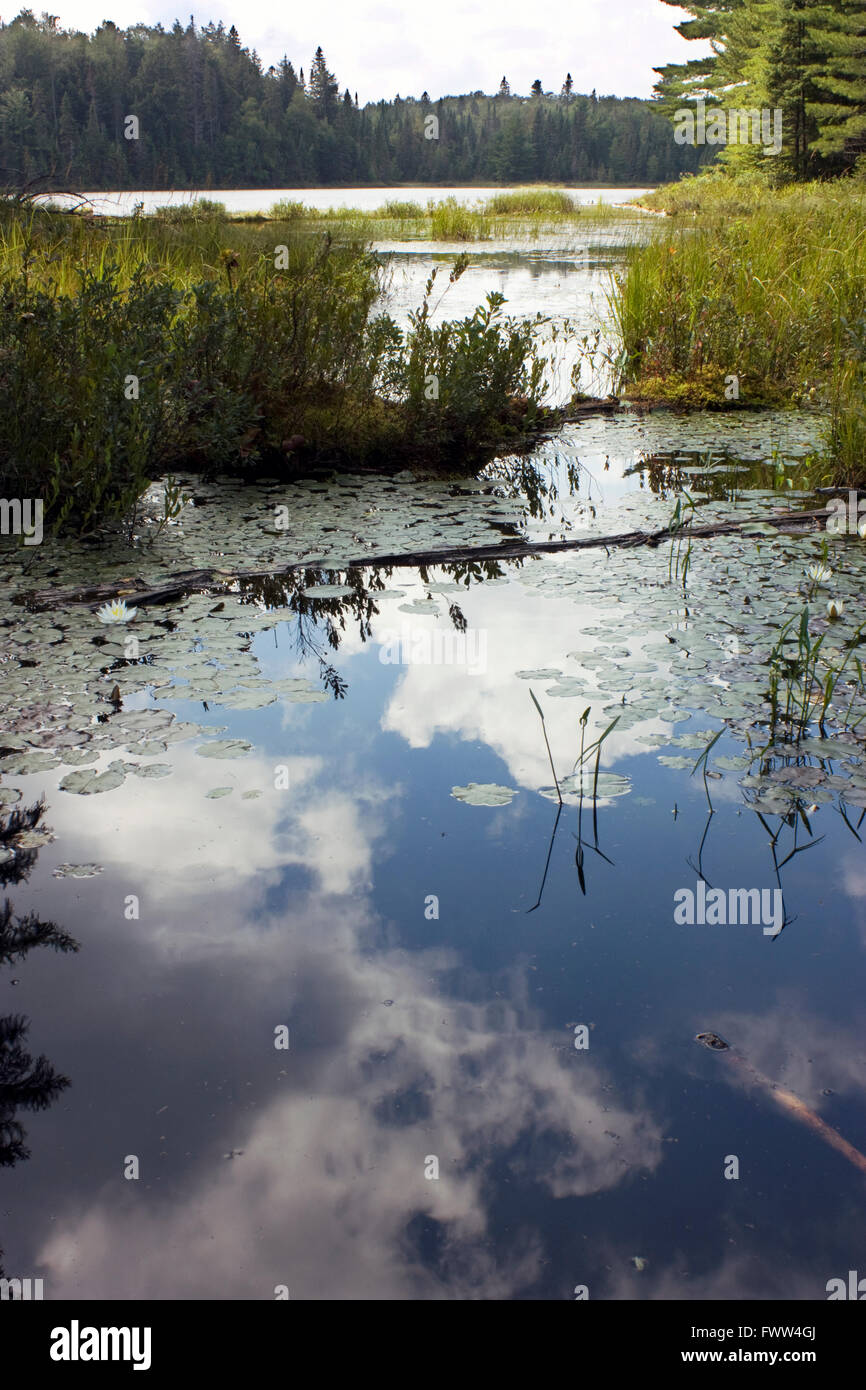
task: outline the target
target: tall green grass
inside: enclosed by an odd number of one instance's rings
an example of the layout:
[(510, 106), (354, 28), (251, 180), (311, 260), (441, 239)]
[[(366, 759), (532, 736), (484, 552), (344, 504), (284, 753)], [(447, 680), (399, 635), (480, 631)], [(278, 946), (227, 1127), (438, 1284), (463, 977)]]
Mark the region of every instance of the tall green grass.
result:
[(428, 204), (431, 220), (431, 238), (440, 241), (468, 241), (475, 240), (489, 233), (481, 213), (459, 202), (452, 196), (442, 201)]
[(623, 350), (623, 378), (631, 395), (690, 405), (724, 406), (736, 400), (741, 405), (812, 402), (829, 410), (828, 459), (833, 479), (866, 474), (863, 447), (866, 428), (863, 400), (866, 330), (866, 190), (852, 183), (796, 186), (778, 190), (733, 179), (694, 178), (652, 196), (653, 205), (672, 213), (648, 244), (630, 248), (625, 271), (617, 274), (610, 299)]
[(531, 188), (505, 192), (495, 195), (484, 202), (482, 211), (491, 216), (563, 216), (570, 217), (578, 214), (579, 208), (574, 199), (563, 191), (538, 188)]

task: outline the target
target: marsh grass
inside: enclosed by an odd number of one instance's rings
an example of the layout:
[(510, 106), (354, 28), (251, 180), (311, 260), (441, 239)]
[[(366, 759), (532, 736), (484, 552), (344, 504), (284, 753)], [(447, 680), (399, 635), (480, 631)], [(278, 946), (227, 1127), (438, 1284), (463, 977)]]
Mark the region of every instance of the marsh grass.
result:
[[(290, 220), (311, 230), (329, 230), (336, 236), (346, 233), (377, 240), (430, 240), (452, 242), (474, 242), (502, 237), (537, 236), (544, 230), (563, 230), (580, 223), (602, 224), (614, 220), (647, 220), (637, 207), (618, 207), (598, 199), (594, 204), (581, 205), (568, 192), (543, 188), (525, 188), (501, 193), (472, 205), (459, 202), (453, 195), (440, 200), (430, 199), (425, 207), (414, 200), (387, 199), (379, 208), (370, 210), (355, 208), (316, 209), (299, 202), (278, 202), (272, 206), (270, 216), (277, 220)], [(239, 220), (246, 220), (248, 215), (240, 215)]]
[(851, 690), (845, 714), (835, 721), (840, 730), (858, 727), (849, 723), (855, 700), (866, 694), (863, 668), (855, 649), (864, 641), (865, 623), (860, 625), (846, 641), (841, 653), (827, 656), (823, 653), (827, 630), (814, 637), (810, 630), (810, 611), (808, 603), (799, 615), (788, 620), (781, 629), (768, 658), (770, 713), (770, 747), (775, 741), (780, 731), (795, 744), (807, 735), (810, 723), (816, 721), (823, 737), (833, 697), (850, 663), (856, 672), (856, 681), (848, 681)]
[[(593, 843), (589, 847), (608, 863), (613, 862), (600, 850), (598, 832), (598, 786), (602, 746), (619, 721), (619, 716), (615, 717), (595, 740), (586, 745), (586, 732), (591, 711), (591, 706), (585, 709), (579, 719), (580, 737), (580, 748), (572, 769), (571, 778), (580, 773), (580, 787), (578, 805), (578, 829), (575, 838), (577, 842), (575, 857), (579, 885), (582, 893), (586, 895), (586, 883), (584, 867), (585, 857), (585, 843), (582, 828), (583, 805), (585, 797), (583, 787), (583, 769), (595, 754), (591, 797), (593, 825)], [(558, 807), (537, 902), (527, 913), (533, 912), (540, 906), (548, 873), (554, 843), (564, 803), (547, 735), (544, 713), (531, 687), (529, 692), (541, 721), (544, 739), (558, 800)]]
[(776, 190), (739, 180), (700, 177), (663, 189), (643, 202), (670, 214), (647, 245), (630, 247), (625, 270), (616, 274), (609, 299), (623, 350), (623, 379), (630, 395), (688, 406), (815, 404), (829, 412), (825, 465), (834, 483), (864, 478), (866, 343), (866, 188), (853, 182), (802, 185)]

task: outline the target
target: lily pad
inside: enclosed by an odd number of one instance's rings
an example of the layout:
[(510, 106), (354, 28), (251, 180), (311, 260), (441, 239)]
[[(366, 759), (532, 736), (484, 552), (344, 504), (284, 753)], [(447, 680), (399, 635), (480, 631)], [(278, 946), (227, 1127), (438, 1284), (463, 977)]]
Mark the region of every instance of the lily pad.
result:
[(495, 784), (482, 784), (470, 783), (464, 787), (452, 787), (451, 796), (470, 805), (483, 806), (499, 806), (509, 804), (518, 790)]
[(195, 750), (198, 756), (220, 759), (232, 759), (245, 756), (252, 750), (252, 744), (242, 739), (230, 739), (226, 740), (218, 740), (212, 743), (203, 745)]
[(12, 754), (0, 762), (3, 771), (18, 776), (24, 776), (53, 769), (59, 765), (61, 759), (54, 754), (43, 751), (37, 751), (27, 754)]
[(21, 831), (14, 838), (13, 843), (16, 848), (27, 850), (41, 847), (52, 842), (55, 837), (50, 831), (33, 829)]
[(337, 597), (350, 597), (356, 592), (352, 587), (344, 585), (319, 584), (309, 586), (301, 591), (303, 597), (311, 599)]
[(59, 786), (61, 790), (83, 795), (88, 795), (110, 791), (122, 785), (125, 779), (123, 774), (115, 766), (100, 774), (91, 768), (83, 769), (67, 774), (61, 781)]

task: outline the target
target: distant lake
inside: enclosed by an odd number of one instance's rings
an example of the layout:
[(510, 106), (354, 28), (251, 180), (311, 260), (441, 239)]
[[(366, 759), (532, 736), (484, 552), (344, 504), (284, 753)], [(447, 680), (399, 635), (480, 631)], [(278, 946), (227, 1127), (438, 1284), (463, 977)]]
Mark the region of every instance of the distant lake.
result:
[[(72, 205), (85, 199), (93, 205), (95, 211), (104, 215), (122, 215), (130, 213), (136, 203), (142, 203), (147, 214), (159, 206), (185, 204), (200, 196), (223, 203), (230, 213), (268, 211), (278, 200), (298, 201), (321, 210), (349, 207), (372, 211), (396, 195), (425, 204), (428, 199), (440, 200), (450, 197), (467, 204), (509, 191), (502, 187), (467, 187), (402, 186), (398, 187), (249, 189), (209, 189), (171, 192), (146, 190), (140, 191), (85, 193), (76, 195), (52, 194), (49, 200), (62, 206)], [(564, 188), (580, 204), (587, 205), (602, 201), (616, 205), (628, 203), (652, 190), (635, 188), (586, 188)]]

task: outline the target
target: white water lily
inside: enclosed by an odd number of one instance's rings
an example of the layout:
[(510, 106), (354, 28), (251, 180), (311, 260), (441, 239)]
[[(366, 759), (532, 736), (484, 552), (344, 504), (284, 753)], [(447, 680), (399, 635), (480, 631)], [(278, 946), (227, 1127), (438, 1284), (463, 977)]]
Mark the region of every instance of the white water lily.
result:
[(815, 583), (826, 583), (832, 576), (833, 571), (826, 566), (820, 563), (815, 563), (810, 566), (808, 570), (808, 575)]
[(114, 599), (111, 603), (107, 603), (97, 611), (97, 616), (102, 623), (124, 623), (132, 620), (137, 614), (137, 608), (127, 609), (125, 600)]
[(844, 612), (844, 602), (840, 599), (830, 599), (827, 603), (827, 613), (829, 618), (834, 620), (840, 618)]

